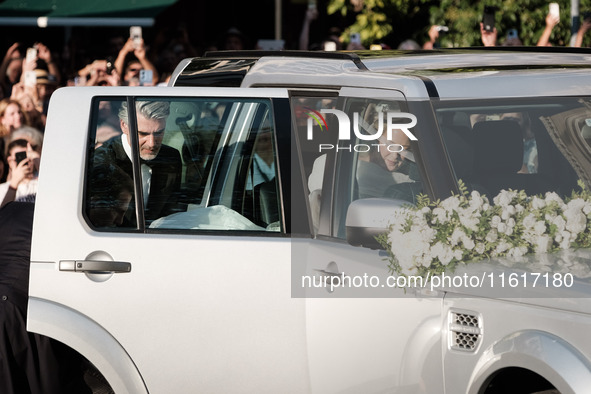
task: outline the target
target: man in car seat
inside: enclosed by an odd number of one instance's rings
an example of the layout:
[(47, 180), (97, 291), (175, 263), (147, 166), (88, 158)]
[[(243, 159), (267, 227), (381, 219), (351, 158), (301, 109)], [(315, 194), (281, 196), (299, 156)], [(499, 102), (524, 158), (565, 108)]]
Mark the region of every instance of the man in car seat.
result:
[[(140, 158), (143, 202), (146, 221), (147, 225), (157, 218), (181, 211), (177, 203), (180, 191), (182, 163), (179, 152), (175, 149), (166, 145), (162, 144), (167, 119), (170, 111), (168, 102), (158, 101), (137, 101), (136, 108), (138, 149)], [(132, 143), (128, 109), (127, 103), (123, 103), (119, 112), (120, 124), (123, 134), (107, 141), (95, 151), (95, 166), (107, 163), (116, 165), (133, 178), (132, 157)], [(129, 225), (135, 222), (134, 217), (135, 205), (132, 201), (126, 215), (124, 223)]]

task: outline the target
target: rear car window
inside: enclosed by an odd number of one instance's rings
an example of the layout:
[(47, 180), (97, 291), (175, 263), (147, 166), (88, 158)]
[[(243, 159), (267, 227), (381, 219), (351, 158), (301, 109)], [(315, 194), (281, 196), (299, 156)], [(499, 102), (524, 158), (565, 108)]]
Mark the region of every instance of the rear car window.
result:
[(97, 230), (165, 230), (224, 230), (282, 232), (279, 198), (274, 121), (271, 99), (194, 98), (138, 98), (134, 100), (116, 100), (104, 98), (95, 100), (89, 145), (89, 159), (87, 169), (85, 212), (89, 224)]
[(577, 183), (579, 179), (588, 180), (590, 176), (584, 171), (591, 144), (591, 112), (588, 98), (543, 98), (542, 99), (446, 101), (434, 104), (441, 134), (456, 178), (466, 184), (469, 190), (476, 190), (492, 198), (504, 189), (523, 190), (530, 196), (554, 191), (563, 198), (579, 188)]

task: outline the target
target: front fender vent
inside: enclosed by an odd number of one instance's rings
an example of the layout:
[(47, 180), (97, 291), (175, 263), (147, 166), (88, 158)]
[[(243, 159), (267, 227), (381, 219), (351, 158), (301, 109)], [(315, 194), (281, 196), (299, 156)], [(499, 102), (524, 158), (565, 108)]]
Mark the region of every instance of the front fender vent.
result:
[(470, 352), (475, 352), (477, 349), (480, 343), (482, 335), (482, 319), (480, 315), (474, 312), (458, 311), (451, 310), (450, 313), (449, 322), (450, 344), (451, 349), (456, 350)]

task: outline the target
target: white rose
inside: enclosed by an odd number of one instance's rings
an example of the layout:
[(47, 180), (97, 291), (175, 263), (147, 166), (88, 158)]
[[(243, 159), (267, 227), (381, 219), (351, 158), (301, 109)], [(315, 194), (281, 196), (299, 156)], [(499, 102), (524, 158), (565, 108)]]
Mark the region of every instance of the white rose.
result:
[(478, 229), (479, 220), (478, 217), (474, 216), (461, 215), (460, 218), (460, 223), (464, 226), (470, 230), (475, 231)]
[(546, 226), (544, 221), (537, 221), (534, 227), (534, 231), (537, 235), (541, 235), (545, 233), (546, 231)]
[(571, 243), (569, 238), (562, 238), (564, 239), (560, 242), (559, 247), (564, 250), (570, 248), (570, 245)]
[(564, 218), (560, 215), (557, 215), (552, 221), (553, 224), (557, 227), (557, 231), (560, 232), (564, 230), (566, 225), (566, 222)]
[(564, 230), (560, 232), (560, 236), (561, 235), (563, 239), (568, 239), (570, 243), (570, 241), (576, 239), (576, 235), (573, 234), (566, 230)]
[(493, 200), (496, 204), (501, 206), (504, 207), (510, 204), (512, 200), (516, 193), (505, 190), (502, 190)]
[(498, 255), (508, 250), (511, 246), (510, 244), (505, 241), (501, 241), (497, 246), (495, 250), (495, 254)]
[(532, 207), (537, 210), (544, 208), (546, 205), (546, 201), (536, 196), (534, 196), (532, 200)]
[(557, 193), (553, 192), (547, 192), (545, 196), (545, 201), (548, 203), (552, 202), (556, 202), (560, 205), (558, 206), (562, 206), (564, 205), (564, 201), (562, 199)]
[(472, 250), (475, 246), (475, 245), (474, 241), (470, 238), (469, 237), (465, 237), (462, 239), (462, 243), (464, 247), (468, 250)]
[(458, 197), (459, 196), (451, 196), (444, 200), (441, 204), (441, 205), (447, 212), (455, 210), (460, 206), (460, 201)]
[(582, 210), (586, 204), (585, 200), (584, 200), (581, 198), (577, 198), (572, 200), (566, 205), (566, 210)]
[(570, 213), (568, 210), (565, 214), (567, 219), (566, 222), (566, 229), (576, 234), (580, 233), (585, 230), (586, 226), (586, 217), (580, 210), (576, 213)]
[(450, 238), (450, 244), (453, 246), (457, 245), (462, 238), (465, 237), (465, 234), (461, 229), (457, 228), (455, 228)]
[(536, 219), (534, 215), (530, 213), (523, 219), (523, 224), (525, 229), (530, 229), (534, 227), (536, 223)]
[(442, 208), (441, 207), (437, 207), (433, 209), (434, 220), (438, 221), (441, 223), (443, 223), (447, 221), (447, 215), (446, 211)]
[(496, 241), (498, 238), (497, 230), (493, 229), (489, 231), (485, 238), (486, 241), (490, 243), (492, 243)]
[(479, 242), (480, 243), (477, 243), (475, 247), (475, 251), (479, 254), (483, 254), (485, 250), (485, 245), (483, 243)]
[(491, 218), (491, 227), (493, 228), (497, 228), (501, 222), (501, 217), (500, 217), (497, 215), (496, 215)]
[(440, 262), (444, 265), (447, 265), (452, 260), (453, 256), (451, 248), (447, 247), (445, 247), (443, 252), (439, 257)]

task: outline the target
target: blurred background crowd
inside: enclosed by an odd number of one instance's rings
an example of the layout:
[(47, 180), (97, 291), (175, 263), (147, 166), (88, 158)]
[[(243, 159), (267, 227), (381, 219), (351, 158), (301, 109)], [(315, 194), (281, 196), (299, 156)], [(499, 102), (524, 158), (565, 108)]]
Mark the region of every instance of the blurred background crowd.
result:
[[(7, 148), (16, 138), (30, 142), (25, 148), (40, 153), (49, 99), (56, 89), (63, 86), (149, 86), (166, 85), (175, 67), (183, 58), (201, 56), (207, 51), (220, 50), (286, 49), (291, 50), (375, 50), (394, 49), (417, 50), (445, 47), (513, 45), (564, 46), (587, 46), (591, 41), (587, 33), (591, 26), (591, 15), (581, 11), (581, 17), (573, 18), (570, 11), (571, 1), (552, 3), (538, 0), (493, 2), (489, 6), (469, 0), (298, 0), (282, 0), (281, 24), (278, 35), (276, 9), (278, 0), (264, 0), (255, 4), (231, 0), (223, 2), (193, 2), (186, 0), (166, 0), (172, 4), (157, 12), (152, 26), (94, 26), (62, 26), (54, 27), (6, 26), (6, 21), (16, 21), (15, 17), (0, 17), (0, 50), (3, 55), (0, 67), (0, 183), (10, 179), (9, 171), (18, 164)], [(24, 0), (6, 0), (0, 3), (0, 9), (5, 15), (11, 3), (17, 3), (13, 10)], [(591, 8), (591, 0), (580, 0), (579, 9)]]

